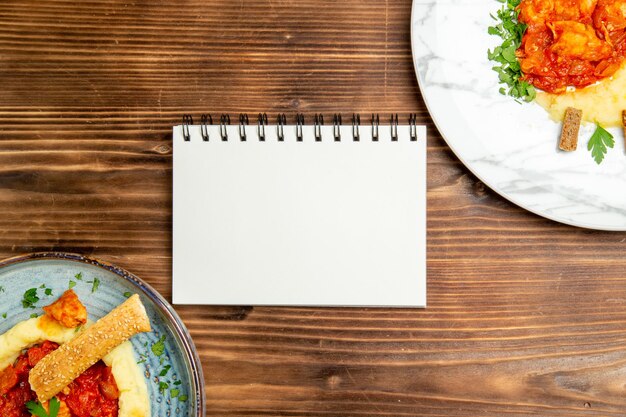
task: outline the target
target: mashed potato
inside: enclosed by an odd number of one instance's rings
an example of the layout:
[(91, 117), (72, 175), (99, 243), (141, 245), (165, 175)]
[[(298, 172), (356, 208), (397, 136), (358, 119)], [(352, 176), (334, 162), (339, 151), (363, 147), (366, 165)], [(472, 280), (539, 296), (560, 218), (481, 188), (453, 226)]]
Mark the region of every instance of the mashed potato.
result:
[[(131, 342), (124, 342), (103, 358), (104, 363), (111, 367), (120, 393), (119, 402), (119, 417), (150, 417), (149, 399), (145, 380), (136, 362)], [(78, 334), (75, 329), (63, 327), (55, 321), (48, 319), (45, 315), (20, 322), (0, 336), (0, 371), (13, 363), (24, 349), (47, 340), (60, 344), (66, 343)]]
[(626, 109), (626, 64), (622, 66), (612, 77), (603, 80), (597, 84), (565, 93), (560, 95), (543, 92), (537, 93), (536, 102), (546, 109), (554, 121), (562, 122), (566, 107), (573, 107), (582, 110), (584, 121), (600, 123), (603, 127), (617, 127), (622, 126), (621, 112)]

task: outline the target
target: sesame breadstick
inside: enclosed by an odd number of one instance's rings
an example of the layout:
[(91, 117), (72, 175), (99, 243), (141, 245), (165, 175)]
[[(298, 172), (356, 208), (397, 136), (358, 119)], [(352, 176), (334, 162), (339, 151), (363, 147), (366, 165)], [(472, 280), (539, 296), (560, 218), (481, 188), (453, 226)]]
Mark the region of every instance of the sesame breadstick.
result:
[(80, 333), (74, 338), (40, 360), (30, 373), (29, 382), (41, 402), (48, 400), (58, 393), (76, 378), (116, 347), (137, 333), (151, 331), (149, 319), (138, 295), (135, 294), (128, 299), (94, 324)]

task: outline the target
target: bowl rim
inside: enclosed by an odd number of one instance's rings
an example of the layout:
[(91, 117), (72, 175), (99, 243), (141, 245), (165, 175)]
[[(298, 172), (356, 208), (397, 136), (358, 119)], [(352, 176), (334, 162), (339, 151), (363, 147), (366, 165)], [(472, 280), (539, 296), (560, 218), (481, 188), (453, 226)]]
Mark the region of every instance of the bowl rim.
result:
[(188, 330), (180, 317), (169, 303), (150, 285), (137, 276), (108, 262), (75, 253), (52, 251), (49, 252), (37, 252), (14, 256), (0, 260), (0, 269), (13, 265), (31, 261), (50, 259), (65, 260), (88, 264), (108, 270), (136, 286), (146, 296), (152, 300), (159, 309), (170, 321), (180, 339), (186, 357), (190, 365), (192, 382), (195, 392), (196, 403), (195, 407), (196, 417), (205, 417), (205, 383), (201, 363), (196, 349)]

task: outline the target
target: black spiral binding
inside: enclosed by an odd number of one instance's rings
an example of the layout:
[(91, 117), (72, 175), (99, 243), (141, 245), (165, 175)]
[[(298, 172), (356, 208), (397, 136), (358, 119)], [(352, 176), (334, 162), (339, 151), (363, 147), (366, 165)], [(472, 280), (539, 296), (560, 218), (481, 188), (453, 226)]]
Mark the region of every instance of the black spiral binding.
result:
[(360, 134), (359, 130), (360, 124), (360, 115), (358, 114), (354, 114), (353, 112), (352, 119), (352, 130), (353, 140), (356, 142), (360, 141)]
[(278, 141), (282, 142), (283, 140), (284, 142), (284, 127), (286, 124), (286, 117), (284, 113), (282, 113), (278, 115), (277, 120), (277, 133)]
[(249, 124), (248, 114), (240, 114), (239, 117), (239, 134), (241, 141), (246, 141), (247, 137), (246, 132), (246, 128), (245, 126)]
[(396, 112), (395, 116), (393, 113), (391, 116), (390, 121), (391, 137), (391, 141), (398, 141), (398, 115)]
[(321, 129), (321, 127), (324, 123), (323, 115), (321, 114), (315, 114), (314, 121), (314, 127), (315, 141), (319, 142), (320, 141), (322, 140)]
[[(257, 120), (257, 132), (259, 141), (266, 141), (266, 126), (268, 126), (268, 118), (266, 113), (259, 113)], [(200, 130), (203, 141), (209, 141), (209, 126), (213, 124), (213, 120), (211, 114), (201, 114)], [(220, 114), (219, 130), (222, 141), (228, 141), (228, 131), (227, 126), (231, 124), (230, 114)], [(238, 131), (241, 141), (247, 141), (247, 127), (249, 123), (248, 113), (240, 113)], [(322, 141), (322, 127), (324, 123), (323, 114), (315, 114), (313, 124), (316, 143)], [(183, 139), (187, 142), (191, 140), (190, 127), (194, 123), (191, 114), (185, 114), (182, 119)], [(288, 120), (283, 112), (277, 115), (277, 135), (278, 141), (283, 142), (285, 137), (284, 130)], [(379, 133), (380, 119), (379, 114), (371, 113), (371, 139), (375, 142), (379, 141)], [(341, 141), (342, 115), (336, 112), (333, 116), (333, 136), (335, 141)], [(361, 119), (359, 114), (352, 113), (352, 138), (356, 142), (361, 140), (360, 131)], [(296, 137), (298, 142), (303, 142), (303, 130), (305, 123), (305, 115), (299, 112), (296, 116)], [(411, 141), (417, 141), (417, 116), (414, 112), (408, 115), (408, 122)], [(390, 115), (391, 141), (398, 141), (398, 113)]]
[(413, 113), (409, 115), (410, 138), (411, 141), (417, 141), (417, 114)]
[(296, 116), (296, 137), (298, 142), (301, 142), (303, 139), (303, 127), (305, 123), (304, 115), (302, 113), (298, 113)]
[(258, 136), (260, 141), (265, 141), (265, 128), (268, 124), (268, 119), (266, 113), (259, 113), (258, 118), (258, 123), (257, 130)]
[(190, 125), (193, 125), (193, 119), (191, 115), (187, 114), (183, 115), (183, 135), (184, 141), (190, 141), (190, 137), (189, 128)]
[(226, 126), (231, 124), (230, 123), (230, 116), (227, 114), (222, 114), (220, 118), (220, 135), (223, 141), (227, 141), (228, 139), (228, 134)]
[(204, 142), (205, 141), (209, 141), (208, 125), (212, 125), (213, 121), (211, 115), (203, 114), (201, 116), (201, 134)]
[(372, 141), (378, 142), (379, 138), (379, 116), (377, 113), (376, 115), (372, 114), (371, 118), (372, 132)]
[(336, 141), (340, 141), (341, 139), (341, 133), (340, 128), (342, 123), (341, 114), (334, 114), (333, 119), (333, 132), (334, 140)]

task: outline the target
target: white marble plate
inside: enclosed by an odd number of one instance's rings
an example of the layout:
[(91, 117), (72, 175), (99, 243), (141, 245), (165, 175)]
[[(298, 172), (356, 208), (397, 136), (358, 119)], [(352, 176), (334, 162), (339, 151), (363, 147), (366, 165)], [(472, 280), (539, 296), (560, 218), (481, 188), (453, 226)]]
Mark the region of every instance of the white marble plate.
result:
[(414, 62), (421, 91), (437, 127), (453, 151), (472, 172), (491, 188), (509, 200), (534, 213), (564, 223), (582, 227), (607, 230), (626, 230), (626, 159), (623, 135), (620, 129), (610, 129), (615, 139), (615, 148), (610, 149), (601, 165), (596, 164), (587, 150), (587, 142), (595, 126), (590, 124), (582, 126), (577, 152), (566, 153), (558, 150), (557, 143), (560, 132), (560, 124), (551, 121), (544, 109), (534, 103), (520, 105), (511, 98), (500, 95), (497, 76), (487, 58), (487, 49), (499, 44), (499, 38), (487, 34), (487, 27), (493, 24), (490, 13), (494, 13), (502, 6), (497, 0), (414, 0), (412, 14), (412, 45)]

